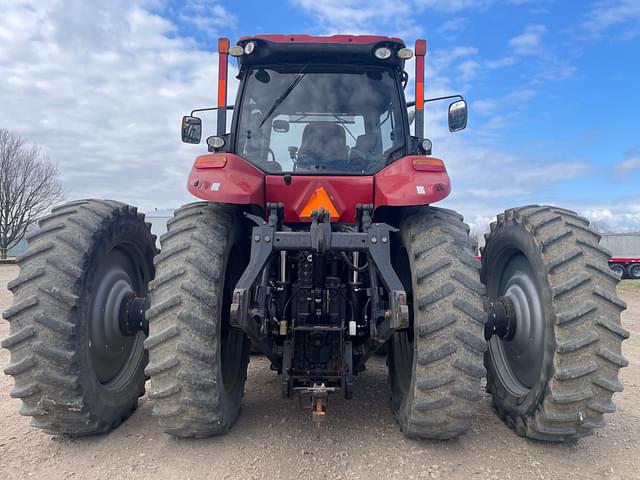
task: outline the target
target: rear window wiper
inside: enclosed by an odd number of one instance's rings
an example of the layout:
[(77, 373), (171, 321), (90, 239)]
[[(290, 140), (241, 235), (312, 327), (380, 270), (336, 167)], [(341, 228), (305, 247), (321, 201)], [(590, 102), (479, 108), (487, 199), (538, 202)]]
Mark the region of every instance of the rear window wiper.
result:
[(265, 116), (258, 126), (260, 129), (264, 124), (271, 116), (277, 108), (288, 96), (304, 77), (307, 73), (302, 73), (306, 66), (305, 64), (298, 74), (290, 83), (280, 96), (276, 99), (272, 105), (268, 110)]

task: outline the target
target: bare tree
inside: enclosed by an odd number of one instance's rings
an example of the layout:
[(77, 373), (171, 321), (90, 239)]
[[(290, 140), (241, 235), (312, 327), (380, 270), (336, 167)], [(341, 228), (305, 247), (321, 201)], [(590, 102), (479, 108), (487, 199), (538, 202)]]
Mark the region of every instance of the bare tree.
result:
[(28, 146), (24, 139), (4, 129), (0, 129), (0, 259), (6, 259), (8, 250), (24, 238), (30, 226), (54, 204), (62, 200), (64, 196), (62, 187), (57, 179), (58, 173), (57, 166), (35, 146)]

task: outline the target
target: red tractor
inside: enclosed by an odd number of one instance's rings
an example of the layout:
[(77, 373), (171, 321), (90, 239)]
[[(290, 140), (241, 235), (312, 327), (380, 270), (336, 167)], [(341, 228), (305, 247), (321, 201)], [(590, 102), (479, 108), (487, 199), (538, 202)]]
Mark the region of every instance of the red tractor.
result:
[[(507, 210), (491, 225), (481, 262), (475, 258), (468, 227), (457, 212), (431, 206), (451, 193), (450, 181), (443, 161), (431, 156), (431, 142), (424, 137), (424, 39), (410, 49), (398, 38), (363, 36), (266, 35), (241, 38), (235, 47), (221, 38), (216, 135), (207, 138), (208, 153), (197, 157), (188, 178), (188, 190), (202, 201), (177, 209), (157, 252), (149, 227), (135, 208), (114, 201), (82, 200), (56, 207), (30, 236), (30, 248), (19, 260), (21, 275), (10, 284), (16, 303), (4, 313), (12, 332), (2, 345), (11, 351), (11, 363), (4, 371), (16, 379), (11, 395), (22, 400), (21, 414), (32, 416), (34, 425), (50, 432), (78, 435), (109, 431), (133, 412), (150, 376), (153, 411), (164, 431), (180, 437), (204, 437), (227, 432), (239, 415), (251, 347), (264, 353), (279, 376), (282, 398), (300, 395), (308, 400), (315, 418), (323, 418), (330, 394), (352, 398), (357, 377), (375, 351), (386, 350), (393, 412), (403, 433), (414, 437), (448, 439), (466, 433), (478, 410), (484, 376), (497, 414), (521, 436), (554, 441), (572, 440), (604, 425), (603, 414), (613, 412), (612, 394), (623, 389), (617, 371), (627, 365), (620, 346), (628, 335), (619, 318), (626, 305), (615, 295), (619, 277), (607, 267), (608, 253), (598, 246), (599, 237), (578, 214), (558, 207), (532, 205)], [(235, 105), (226, 105), (228, 55), (238, 58), (240, 84)], [(449, 130), (465, 129), (468, 109), (461, 96), (449, 105)], [(182, 141), (200, 143), (203, 123), (193, 113), (182, 120)], [(416, 55), (416, 102), (405, 101), (406, 60)], [(226, 132), (226, 115), (233, 110), (231, 131)]]

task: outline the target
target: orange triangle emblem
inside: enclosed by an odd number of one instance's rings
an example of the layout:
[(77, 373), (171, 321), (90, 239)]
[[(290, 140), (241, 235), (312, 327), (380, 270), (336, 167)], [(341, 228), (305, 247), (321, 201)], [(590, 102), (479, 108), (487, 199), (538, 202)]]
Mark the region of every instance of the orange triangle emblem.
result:
[(338, 219), (340, 215), (325, 189), (321, 186), (313, 191), (299, 215), (301, 218), (311, 218), (312, 212), (320, 209), (321, 208), (329, 212), (331, 219)]

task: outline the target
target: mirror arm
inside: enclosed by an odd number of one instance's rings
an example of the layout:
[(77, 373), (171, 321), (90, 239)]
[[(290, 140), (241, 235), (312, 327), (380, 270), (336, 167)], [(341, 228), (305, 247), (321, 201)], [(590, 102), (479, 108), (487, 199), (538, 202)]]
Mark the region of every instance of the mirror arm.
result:
[(192, 110), (190, 116), (194, 116), (194, 113), (198, 112), (211, 111), (222, 109), (227, 110), (233, 110), (235, 106), (231, 105), (228, 105), (224, 107), (215, 107), (196, 109)]
[[(452, 95), (446, 96), (427, 99), (424, 100), (425, 103), (444, 100), (457, 98), (461, 100), (465, 100), (463, 96), (462, 95), (456, 94), (457, 95)], [(407, 108), (414, 106), (415, 106), (415, 101), (411, 101), (406, 104)]]

